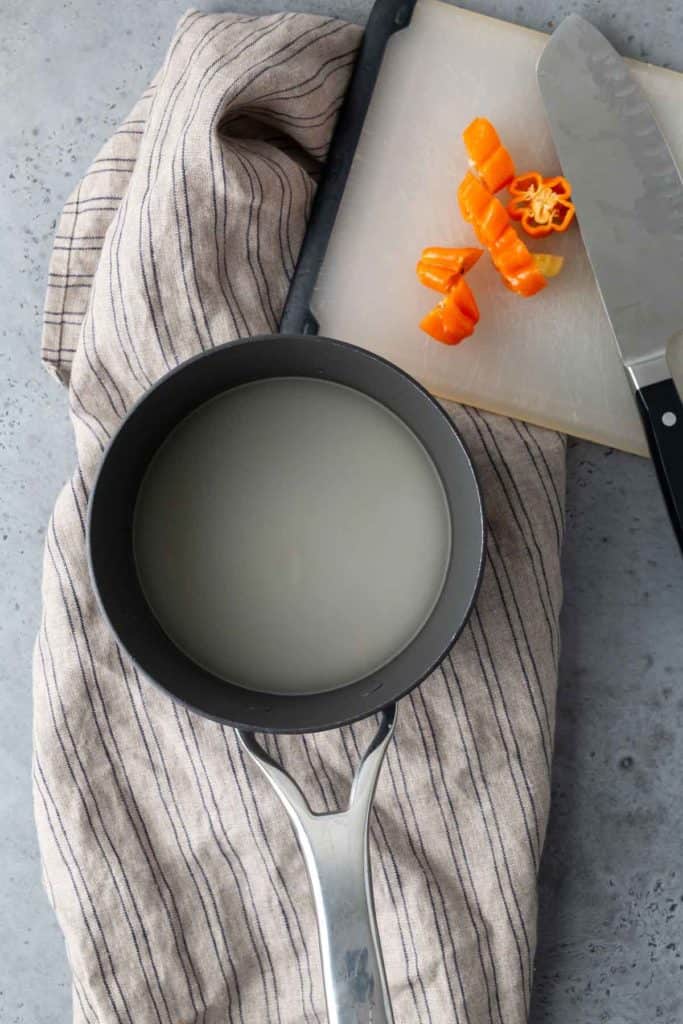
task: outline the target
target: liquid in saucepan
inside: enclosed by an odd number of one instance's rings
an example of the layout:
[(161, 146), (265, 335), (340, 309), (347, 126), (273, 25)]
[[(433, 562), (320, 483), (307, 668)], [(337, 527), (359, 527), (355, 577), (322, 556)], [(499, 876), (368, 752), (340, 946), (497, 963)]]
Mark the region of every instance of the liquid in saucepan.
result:
[(221, 678), (257, 691), (296, 693), (330, 690), (367, 676), (405, 648), (426, 622), (442, 589), (450, 551), (451, 523), (444, 489), (431, 458), (411, 430), (386, 407), (353, 389), (321, 379), (271, 378), (230, 389), (200, 407), (175, 428), (152, 461), (141, 486), (135, 513), (134, 542), (137, 570), (147, 601), (167, 635), (193, 660)]

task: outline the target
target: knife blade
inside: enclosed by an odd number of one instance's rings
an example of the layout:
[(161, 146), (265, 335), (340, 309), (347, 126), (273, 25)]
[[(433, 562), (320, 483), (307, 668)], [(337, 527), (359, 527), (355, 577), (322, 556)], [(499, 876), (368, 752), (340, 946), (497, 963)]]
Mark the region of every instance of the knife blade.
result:
[(553, 33), (539, 60), (536, 75), (564, 176), (571, 180), (581, 234), (626, 372), (632, 384), (665, 500), (678, 541), (683, 550), (683, 407), (666, 360), (666, 349), (672, 338), (683, 331), (683, 181), (647, 100), (626, 64), (600, 32), (579, 15), (569, 15)]

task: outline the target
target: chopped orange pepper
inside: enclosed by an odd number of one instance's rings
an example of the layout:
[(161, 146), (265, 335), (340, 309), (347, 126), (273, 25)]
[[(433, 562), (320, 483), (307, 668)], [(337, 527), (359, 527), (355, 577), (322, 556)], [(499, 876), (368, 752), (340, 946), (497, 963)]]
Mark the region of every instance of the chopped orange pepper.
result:
[(514, 178), (515, 170), (511, 156), (503, 146), (493, 125), (486, 118), (478, 117), (472, 121), (462, 134), (471, 165), (480, 179), (491, 193), (495, 193), (508, 184)]
[(458, 189), (458, 199), (463, 217), (471, 223), (479, 241), (487, 247), (494, 263), (508, 288), (525, 297), (531, 296), (545, 287), (547, 280), (537, 267), (532, 254), (511, 225), (507, 212), (498, 199), (490, 194), (483, 184), (469, 171)]
[(489, 250), (494, 265), (501, 275), (506, 286), (512, 291), (525, 297), (530, 297), (545, 287), (547, 280), (538, 268), (532, 254), (512, 226), (509, 226)]
[(422, 330), (436, 340), (448, 345), (455, 345), (471, 335), (479, 319), (479, 313), (475, 299), (463, 276), (458, 275), (443, 299), (424, 317), (420, 324)]
[(420, 260), (417, 265), (416, 270), (418, 278), (421, 284), (431, 289), (445, 294), (460, 274), (448, 268)]
[(421, 261), (451, 269), (455, 273), (466, 273), (474, 266), (482, 254), (483, 250), (475, 247), (466, 247), (454, 248), (438, 246), (424, 248), (421, 254)]
[(513, 219), (521, 222), (523, 229), (530, 235), (536, 237), (545, 237), (554, 231), (563, 233), (570, 226), (575, 214), (575, 205), (570, 201), (571, 187), (568, 181), (562, 176), (545, 179), (537, 172), (529, 172), (515, 178), (508, 187), (512, 198), (506, 209)]
[(495, 198), (475, 175), (468, 171), (458, 190), (458, 198), (461, 212), (465, 220), (469, 221), (473, 227), (480, 243), (489, 248), (500, 236), (510, 222), (510, 218), (501, 202)]
[(475, 264), (484, 250), (476, 248), (460, 248), (430, 247), (424, 249), (416, 268), (417, 276), (422, 284), (439, 292), (446, 293), (454, 282), (456, 277), (467, 272)]

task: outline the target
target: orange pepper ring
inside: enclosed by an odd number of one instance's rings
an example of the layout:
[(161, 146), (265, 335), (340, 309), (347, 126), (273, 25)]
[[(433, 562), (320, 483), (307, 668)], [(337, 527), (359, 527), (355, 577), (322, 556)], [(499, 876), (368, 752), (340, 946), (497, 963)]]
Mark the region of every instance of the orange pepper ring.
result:
[(520, 221), (524, 230), (533, 237), (544, 237), (553, 231), (563, 232), (568, 228), (575, 215), (575, 205), (570, 201), (571, 187), (568, 181), (561, 176), (545, 179), (537, 172), (527, 172), (514, 179), (508, 187), (512, 198), (507, 208), (509, 215), (515, 220)]

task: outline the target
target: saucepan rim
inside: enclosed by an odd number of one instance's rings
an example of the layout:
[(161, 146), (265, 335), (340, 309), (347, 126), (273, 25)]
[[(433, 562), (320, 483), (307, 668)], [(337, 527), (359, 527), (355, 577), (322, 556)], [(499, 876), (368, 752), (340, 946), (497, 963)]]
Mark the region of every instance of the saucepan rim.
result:
[[(100, 608), (115, 638), (141, 672), (174, 701), (222, 724), (261, 732), (294, 733), (321, 731), (351, 723), (381, 710), (419, 685), (444, 659), (467, 623), (480, 589), (485, 560), (486, 528), (480, 481), (467, 446), (447, 412), (420, 383), (387, 359), (351, 343), (311, 335), (262, 335), (225, 343), (191, 357), (166, 373), (133, 404), (105, 449), (88, 502), (86, 547), (90, 577)], [(420, 437), (443, 482), (453, 520), (453, 494), (448, 492), (458, 474), (460, 487), (471, 486), (469, 501), (475, 500), (476, 544), (468, 570), (472, 578), (470, 598), (449, 627), (445, 603), (457, 597), (453, 549), (441, 593), (421, 630), (391, 661), (367, 677), (337, 689), (301, 695), (277, 694), (248, 690), (214, 676), (183, 653), (162, 630), (143, 595), (137, 575), (128, 570), (129, 590), (138, 615), (127, 608), (122, 589), (110, 589), (110, 578), (122, 568), (110, 559), (107, 530), (117, 532), (106, 520), (111, 516), (112, 479), (108, 479), (112, 461), (119, 458), (145, 428), (145, 417), (165, 390), (202, 369), (197, 364), (224, 359), (228, 350), (238, 359), (258, 354), (259, 345), (265, 351), (261, 354), (287, 358), (287, 345), (293, 357), (315, 355), (316, 372), (288, 374), (335, 380), (325, 361), (342, 365), (350, 359), (371, 374), (387, 375), (384, 386), (392, 385), (392, 402), (399, 387), (411, 402), (421, 403), (430, 426), (440, 431), (445, 426), (460, 468), (447, 480), (432, 447)], [(176, 418), (153, 447), (145, 465), (173, 428), (193, 409), (214, 396), (207, 393)], [(388, 403), (384, 403), (416, 434), (415, 426)], [(251, 380), (288, 375), (282, 373), (255, 373)], [(375, 398), (360, 383), (348, 385)], [(228, 381), (213, 393), (230, 389)], [(128, 524), (132, 561), (132, 526)]]

